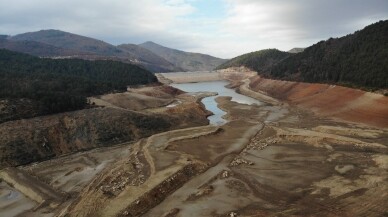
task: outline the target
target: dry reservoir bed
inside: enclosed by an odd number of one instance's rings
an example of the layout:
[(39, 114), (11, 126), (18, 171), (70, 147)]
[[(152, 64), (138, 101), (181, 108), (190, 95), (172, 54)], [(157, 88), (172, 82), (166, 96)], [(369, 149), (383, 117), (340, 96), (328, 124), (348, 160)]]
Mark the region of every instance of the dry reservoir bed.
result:
[[(226, 125), (197, 127), (171, 131), (154, 135), (132, 144), (126, 144), (113, 148), (104, 148), (82, 153), (75, 154), (49, 161), (17, 168), (36, 182), (32, 192), (39, 195), (43, 192), (56, 191), (53, 195), (45, 194), (44, 201), (39, 202), (24, 196), (3, 181), (0, 186), (0, 207), (3, 214), (27, 216), (176, 216), (381, 216), (388, 215), (388, 132), (385, 130), (327, 120), (289, 106), (264, 104), (260, 105), (246, 105), (233, 102), (227, 97), (219, 97), (217, 100), (221, 109), (227, 112), (225, 118), (229, 120)], [(36, 209), (25, 212), (32, 207)]]

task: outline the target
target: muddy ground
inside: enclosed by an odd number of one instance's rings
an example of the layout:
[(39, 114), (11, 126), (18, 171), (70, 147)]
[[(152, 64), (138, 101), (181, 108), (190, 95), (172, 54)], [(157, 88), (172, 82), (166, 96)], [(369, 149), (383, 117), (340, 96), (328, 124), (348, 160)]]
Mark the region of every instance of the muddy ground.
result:
[[(245, 105), (230, 101), (229, 97), (217, 97), (219, 107), (227, 112), (228, 123), (221, 126), (190, 127), (161, 133), (130, 143), (125, 143), (115, 147), (97, 149), (17, 168), (31, 178), (58, 192), (62, 201), (58, 204), (47, 206), (47, 201), (55, 199), (47, 197), (40, 205), (30, 199), (23, 197), (5, 201), (7, 192), (17, 192), (11, 186), (0, 184), (0, 207), (4, 207), (9, 203), (14, 204), (6, 209), (9, 214), (20, 204), (26, 204), (35, 208), (28, 211), (21, 211), (14, 215), (25, 216), (162, 216), (168, 217), (214, 216), (388, 216), (388, 133), (386, 129), (335, 121), (328, 118), (319, 117), (310, 112), (280, 103), (258, 105)], [(152, 107), (147, 111), (162, 114), (166, 112), (172, 114), (185, 111), (199, 100), (194, 96), (183, 94), (176, 94), (169, 107)], [(114, 105), (126, 110), (125, 105)], [(39, 190), (35, 190), (35, 194), (39, 194)]]
[[(229, 123), (222, 127), (223, 133), (211, 135), (205, 137), (176, 142), (169, 145), (169, 149), (187, 154), (210, 165), (206, 171), (192, 179), (166, 198), (163, 202), (148, 211), (144, 216), (384, 216), (388, 213), (387, 156), (388, 132), (366, 127), (360, 128), (326, 119), (319, 118), (309, 113), (290, 107), (286, 109), (276, 106), (247, 106), (232, 102), (225, 98), (219, 98), (220, 105), (228, 114)], [(230, 138), (222, 139), (228, 136), (240, 139), (249, 138), (242, 149), (229, 150), (237, 143)], [(235, 129), (243, 130), (251, 124), (258, 126), (252, 134), (245, 134)], [(230, 151), (220, 156), (214, 153), (222, 154), (221, 150)], [(274, 116), (273, 112), (279, 114)]]

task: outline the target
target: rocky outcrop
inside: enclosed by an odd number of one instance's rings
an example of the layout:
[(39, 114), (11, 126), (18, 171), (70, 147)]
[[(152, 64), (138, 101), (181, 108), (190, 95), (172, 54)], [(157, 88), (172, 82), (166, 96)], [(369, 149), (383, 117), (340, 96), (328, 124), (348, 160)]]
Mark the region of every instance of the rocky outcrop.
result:
[(202, 108), (193, 105), (191, 109), (200, 111), (191, 116), (185, 115), (181, 117), (179, 113), (169, 115), (155, 114), (145, 114), (121, 109), (105, 108), (89, 109), (30, 119), (6, 122), (0, 125), (0, 168), (4, 167), (21, 165), (52, 158), (58, 156), (99, 147), (104, 147), (137, 140), (161, 132), (189, 126), (198, 126), (207, 124), (206, 114), (202, 113)]

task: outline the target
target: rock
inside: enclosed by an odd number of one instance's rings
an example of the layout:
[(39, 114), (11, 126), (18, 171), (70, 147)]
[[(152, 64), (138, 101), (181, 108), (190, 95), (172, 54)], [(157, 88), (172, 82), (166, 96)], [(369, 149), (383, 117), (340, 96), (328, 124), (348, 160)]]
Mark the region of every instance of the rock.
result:
[(232, 161), (230, 165), (233, 166), (237, 166), (241, 164), (255, 165), (254, 164), (254, 163), (250, 161), (248, 161), (242, 158), (238, 157), (236, 158)]
[(232, 212), (228, 215), (231, 217), (237, 217), (237, 213), (233, 212)]

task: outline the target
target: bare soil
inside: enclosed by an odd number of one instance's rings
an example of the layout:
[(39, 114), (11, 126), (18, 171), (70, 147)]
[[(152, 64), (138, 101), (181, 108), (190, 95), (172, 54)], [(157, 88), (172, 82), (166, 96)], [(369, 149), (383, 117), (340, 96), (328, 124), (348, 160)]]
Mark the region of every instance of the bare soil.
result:
[(364, 91), (340, 86), (324, 84), (316, 84), (297, 82), (284, 81), (265, 79), (258, 76), (251, 78), (248, 89), (259, 93), (263, 93), (279, 100), (284, 101), (302, 108), (310, 110), (321, 116), (329, 117), (358, 124), (364, 124), (380, 128), (388, 129), (388, 97), (381, 94), (368, 92)]
[[(201, 98), (211, 93), (205, 93), (197, 96), (181, 93), (167, 95), (160, 93), (152, 95), (152, 91), (143, 89), (136, 92), (163, 99), (173, 99), (177, 103), (172, 107), (165, 106), (145, 109), (148, 114), (180, 117), (183, 129), (171, 130), (109, 148), (102, 148), (61, 157), (49, 161), (16, 168), (56, 192), (65, 192), (64, 202), (49, 208), (41, 206), (28, 211), (21, 211), (21, 216), (147, 216), (185, 216), (317, 216), (385, 216), (388, 212), (388, 130), (384, 127), (369, 126), (363, 121), (358, 124), (336, 120), (284, 103), (285, 98), (265, 98), (273, 100), (261, 105), (246, 105), (233, 102), (227, 97), (218, 97), (217, 101), (220, 108), (228, 113), (224, 117), (230, 121), (223, 126), (198, 126), (200, 122), (194, 120), (209, 115), (198, 102)], [(240, 86), (239, 91), (260, 99), (263, 93), (255, 94), (254, 78), (250, 86)], [(293, 92), (293, 96), (309, 96), (308, 90), (301, 88), (299, 93)], [(24, 209), (19, 201), (15, 206)], [(0, 200), (0, 207), (7, 203)], [(312, 92), (322, 91), (319, 87)], [(241, 80), (235, 84), (244, 84)]]

